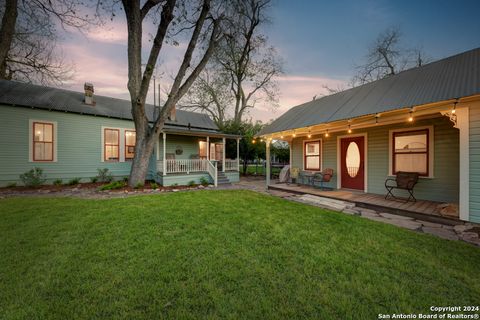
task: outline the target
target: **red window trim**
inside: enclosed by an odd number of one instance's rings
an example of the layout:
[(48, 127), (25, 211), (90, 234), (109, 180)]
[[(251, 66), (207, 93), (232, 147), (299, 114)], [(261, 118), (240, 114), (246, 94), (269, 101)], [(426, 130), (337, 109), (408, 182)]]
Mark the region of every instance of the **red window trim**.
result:
[[(33, 152), (32, 157), (33, 155), (33, 161), (38, 162), (53, 162), (54, 160), (54, 146), (55, 148), (54, 141), (55, 141), (54, 136), (54, 132), (55, 128), (53, 123), (36, 121), (32, 123), (32, 146)], [(39, 141), (35, 141), (35, 125), (37, 124), (48, 125), (52, 127), (52, 140), (51, 142)], [(35, 145), (38, 143), (46, 144), (50, 144), (52, 145), (51, 152), (51, 158), (49, 159), (36, 159), (35, 148), (36, 150)]]
[[(322, 141), (320, 140), (314, 140), (310, 141), (304, 141), (303, 149), (304, 163), (304, 170), (307, 171), (319, 171), (321, 170), (321, 166), (322, 146)], [(309, 156), (306, 155), (306, 144), (309, 143), (318, 143), (319, 145), (319, 155), (317, 156), (316, 155), (314, 156), (313, 155)], [(319, 167), (317, 168), (307, 168), (307, 157), (319, 157)]]
[(124, 135), (124, 142), (125, 148), (124, 153), (125, 161), (132, 161), (133, 159), (134, 158), (127, 157), (127, 148), (131, 146), (134, 147), (137, 145), (127, 145), (127, 138), (126, 136), (127, 132), (132, 132), (136, 134), (136, 131), (134, 130), (125, 130)]
[[(104, 129), (104, 161), (109, 162), (119, 162), (120, 140), (120, 131), (119, 129), (105, 128)], [(117, 160), (111, 160), (106, 158), (106, 149), (107, 145), (110, 146), (117, 146)], [(113, 144), (107, 144), (106, 141), (106, 131), (108, 130), (113, 131), (117, 131), (117, 145)]]
[(398, 171), (396, 171), (395, 154), (403, 154), (395, 151), (395, 140), (396, 136), (409, 134), (416, 133), (426, 133), (426, 152), (416, 152), (402, 153), (405, 154), (427, 154), (426, 160), (427, 164), (426, 165), (427, 173), (419, 173), (420, 176), (424, 176), (426, 177), (430, 176), (430, 131), (429, 127), (424, 129), (421, 129), (405, 131), (401, 131), (393, 132), (392, 139), (392, 175), (396, 175)]

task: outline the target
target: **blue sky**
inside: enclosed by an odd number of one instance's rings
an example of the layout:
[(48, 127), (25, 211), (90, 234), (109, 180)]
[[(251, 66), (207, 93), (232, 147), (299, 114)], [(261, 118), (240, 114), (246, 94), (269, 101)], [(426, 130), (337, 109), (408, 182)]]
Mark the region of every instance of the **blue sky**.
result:
[[(375, 39), (379, 33), (392, 26), (399, 27), (402, 33), (402, 46), (409, 48), (420, 47), (432, 58), (436, 60), (480, 46), (480, 0), (437, 0), (404, 0), (400, 1), (372, 0), (298, 1), (274, 0), (271, 15), (271, 23), (263, 28), (272, 45), (276, 47), (285, 62), (285, 74), (278, 79), (280, 90), (280, 107), (273, 111), (268, 105), (259, 105), (257, 109), (250, 114), (252, 118), (266, 121), (275, 118), (293, 106), (311, 100), (314, 95), (325, 93), (321, 85), (339, 86), (348, 81), (354, 73), (354, 65), (362, 62), (368, 47)], [(128, 92), (126, 88), (127, 75), (126, 54), (126, 28), (123, 17), (119, 17), (110, 25), (108, 30), (96, 30), (85, 37), (72, 33), (65, 36), (64, 53), (76, 63), (77, 75), (69, 87), (81, 91), (85, 80), (95, 83), (97, 94), (128, 98)], [(163, 77), (167, 79), (170, 72), (174, 72), (173, 66), (179, 61), (183, 47), (169, 48), (161, 58), (162, 64), (166, 66)]]

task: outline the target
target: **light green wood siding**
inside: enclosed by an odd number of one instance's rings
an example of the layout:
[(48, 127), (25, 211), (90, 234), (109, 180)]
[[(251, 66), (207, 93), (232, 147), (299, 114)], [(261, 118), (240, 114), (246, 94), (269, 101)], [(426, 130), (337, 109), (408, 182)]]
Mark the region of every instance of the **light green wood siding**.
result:
[(471, 107), (469, 111), (470, 123), (469, 133), (470, 137), (469, 145), (470, 161), (470, 181), (469, 188), (470, 196), (469, 194), (470, 210), (469, 212), (470, 216), (470, 221), (480, 223), (480, 106), (476, 105)]
[(228, 178), (231, 183), (234, 183), (239, 182), (240, 178), (239, 176), (239, 172), (230, 171), (226, 171), (225, 174), (227, 178)]
[[(384, 126), (379, 125), (371, 128), (355, 130), (352, 134), (367, 133), (367, 172), (368, 193), (385, 194), (384, 183), (389, 174), (389, 130), (413, 127), (434, 126), (434, 178), (421, 178), (419, 183), (415, 188), (415, 195), (420, 199), (424, 199), (457, 203), (459, 186), (459, 132), (446, 117), (417, 121), (413, 125), (400, 124)], [(310, 139), (302, 137), (294, 139), (292, 145), (292, 167), (303, 169), (303, 144), (304, 140), (322, 139), (322, 168), (333, 168), (335, 172), (334, 180), (327, 186), (337, 188), (337, 137), (347, 135), (347, 132), (332, 133), (327, 137), (314, 136)], [(480, 132), (480, 120), (479, 122), (479, 134)]]
[[(83, 182), (89, 181), (89, 178), (95, 176), (98, 168), (108, 168), (116, 178), (128, 176), (132, 162), (102, 162), (102, 127), (127, 128), (133, 128), (133, 122), (128, 121), (68, 113), (56, 112), (34, 109), (0, 106), (0, 118), (2, 122), (0, 133), (0, 185), (4, 185), (10, 182), (18, 182), (20, 174), (34, 167), (39, 167), (43, 169), (49, 181), (59, 178), (65, 181), (74, 177), (81, 177)], [(57, 162), (29, 162), (29, 123), (30, 119), (57, 122), (57, 140)], [(121, 141), (124, 136), (120, 136)]]
[(190, 174), (180, 175), (173, 174), (165, 176), (162, 176), (156, 180), (164, 186), (181, 185), (188, 185), (190, 181), (192, 181), (196, 184), (200, 184), (201, 182), (200, 180), (202, 177), (206, 179), (211, 183), (213, 183), (213, 181), (209, 175), (208, 173), (194, 173)]

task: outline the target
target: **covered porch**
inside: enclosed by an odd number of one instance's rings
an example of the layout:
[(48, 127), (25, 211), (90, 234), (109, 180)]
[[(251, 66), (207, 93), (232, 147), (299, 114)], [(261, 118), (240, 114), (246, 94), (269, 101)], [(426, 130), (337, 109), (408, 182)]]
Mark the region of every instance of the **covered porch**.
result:
[[(239, 136), (206, 131), (189, 131), (165, 130), (162, 134), (157, 144), (157, 148), (155, 166), (155, 170), (160, 181), (164, 185), (168, 185), (168, 181), (173, 184), (186, 184), (191, 182), (200, 183), (202, 178), (208, 180), (216, 186), (220, 183), (224, 183), (237, 182), (239, 178)], [(228, 139), (236, 141), (236, 157), (227, 157), (226, 145)]]
[(268, 189), (303, 195), (307, 194), (325, 198), (345, 201), (353, 203), (357, 206), (382, 212), (397, 214), (410, 217), (421, 220), (450, 225), (459, 224), (458, 214), (451, 211), (456, 209), (447, 206), (442, 202), (426, 200), (418, 200), (415, 202), (405, 202), (401, 200), (386, 200), (384, 196), (379, 194), (368, 193), (352, 190), (337, 189), (331, 190), (323, 190), (307, 185), (288, 183), (269, 183)]

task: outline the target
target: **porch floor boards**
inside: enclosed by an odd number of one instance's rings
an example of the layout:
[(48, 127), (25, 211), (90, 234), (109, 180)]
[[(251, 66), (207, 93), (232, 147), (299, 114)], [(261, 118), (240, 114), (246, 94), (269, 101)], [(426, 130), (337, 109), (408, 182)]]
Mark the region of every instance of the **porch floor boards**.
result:
[(293, 184), (278, 183), (269, 185), (269, 189), (279, 190), (299, 194), (308, 194), (335, 199), (353, 202), (358, 206), (378, 210), (385, 212), (410, 216), (421, 219), (431, 217), (438, 221), (450, 223), (454, 221), (458, 222), (458, 218), (442, 215), (438, 206), (441, 202), (430, 201), (426, 200), (418, 200), (415, 202), (405, 202), (393, 199), (386, 200), (383, 195), (362, 192), (354, 190), (334, 190), (330, 191), (322, 190), (310, 186)]

